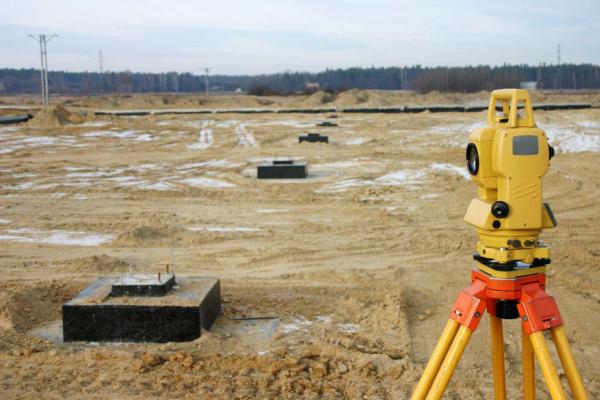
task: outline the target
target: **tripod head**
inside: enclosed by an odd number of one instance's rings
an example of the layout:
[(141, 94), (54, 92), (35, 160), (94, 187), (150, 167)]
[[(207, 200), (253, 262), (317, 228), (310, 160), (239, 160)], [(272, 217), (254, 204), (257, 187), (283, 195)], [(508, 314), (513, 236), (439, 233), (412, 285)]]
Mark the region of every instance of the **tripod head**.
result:
[(505, 89), (492, 92), (488, 109), (487, 126), (473, 131), (469, 136), (469, 143), (466, 150), (467, 168), (478, 188), (478, 197), (472, 200), (463, 220), (475, 227), (479, 236), (476, 259), (485, 267), (487, 272), (497, 277), (518, 277), (525, 269), (544, 266), (550, 262), (550, 251), (539, 238), (542, 229), (556, 227), (556, 221), (548, 204), (542, 202), (542, 179), (549, 167), (549, 162), (555, 151), (549, 144), (545, 132), (537, 127), (534, 121), (530, 98), (527, 90)]

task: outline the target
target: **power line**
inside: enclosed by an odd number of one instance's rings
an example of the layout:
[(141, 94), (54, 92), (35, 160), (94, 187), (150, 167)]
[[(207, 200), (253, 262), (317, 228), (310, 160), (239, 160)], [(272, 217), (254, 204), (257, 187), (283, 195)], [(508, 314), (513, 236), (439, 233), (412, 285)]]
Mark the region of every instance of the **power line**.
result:
[(557, 83), (558, 89), (561, 89), (561, 46), (559, 43), (557, 46), (557, 70), (558, 68), (557, 75), (558, 73)]
[(35, 35), (33, 34), (27, 35), (40, 44), (41, 73), (41, 82), (42, 102), (45, 106), (49, 104), (48, 74), (47, 51), (47, 42), (48, 42), (59, 35), (53, 34), (52, 35), (40, 34)]
[(208, 97), (209, 93), (209, 72), (210, 72), (212, 68), (210, 67), (206, 67), (202, 69), (205, 71), (205, 84), (206, 94)]

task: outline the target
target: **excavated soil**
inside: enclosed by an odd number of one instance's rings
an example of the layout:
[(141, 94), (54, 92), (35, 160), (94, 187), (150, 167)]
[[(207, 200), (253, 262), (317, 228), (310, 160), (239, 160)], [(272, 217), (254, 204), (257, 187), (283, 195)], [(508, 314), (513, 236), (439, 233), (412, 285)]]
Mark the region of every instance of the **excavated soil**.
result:
[[(179, 107), (202, 100), (202, 96), (135, 96), (68, 99), (65, 107), (51, 109), (25, 125), (0, 128), (0, 390), (5, 398), (141, 399), (146, 398), (327, 398), (408, 399), (447, 319), (450, 306), (460, 290), (468, 284), (476, 235), (462, 220), (467, 205), (476, 192), (463, 167), (464, 149), (469, 131), (483, 124), (485, 113), (337, 114), (335, 129), (315, 127), (330, 115), (270, 114), (231, 114), (72, 119), (82, 105), (101, 107)], [(559, 226), (542, 234), (554, 251), (547, 289), (558, 300), (574, 354), (591, 398), (600, 398), (599, 284), (600, 196), (600, 109), (536, 113), (537, 122), (549, 135), (558, 152), (545, 179), (544, 195), (558, 218)], [(100, 276), (162, 271), (168, 263), (176, 274), (220, 276), (224, 310), (211, 330), (194, 342), (158, 344), (64, 344), (56, 336), (61, 304)], [(447, 399), (488, 399), (493, 397), (487, 320), (473, 336), (447, 391)], [(279, 105), (302, 101), (312, 104), (376, 105), (421, 104), (423, 97), (401, 93), (351, 91), (334, 96), (321, 93), (302, 98), (270, 99)], [(276, 156), (309, 162), (309, 175), (306, 180), (258, 181), (255, 166)], [(507, 320), (505, 333), (509, 398), (520, 398), (520, 331), (517, 322)], [(256, 106), (261, 98), (224, 96), (198, 106)], [(465, 96), (429, 94), (431, 103), (485, 101), (486, 93)], [(298, 135), (314, 131), (329, 135), (330, 144), (298, 144)], [(538, 368), (538, 398), (549, 398)]]

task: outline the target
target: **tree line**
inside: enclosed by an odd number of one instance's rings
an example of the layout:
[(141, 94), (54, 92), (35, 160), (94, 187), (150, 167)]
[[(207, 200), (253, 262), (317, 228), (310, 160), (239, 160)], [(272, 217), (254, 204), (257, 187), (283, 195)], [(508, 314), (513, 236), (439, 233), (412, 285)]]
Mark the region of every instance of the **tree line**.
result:
[[(317, 73), (299, 72), (287, 72), (259, 75), (214, 75), (209, 77), (210, 90), (214, 92), (232, 92), (237, 90), (259, 94), (290, 94), (304, 91), (308, 82), (319, 83), (320, 89), (337, 92), (353, 88), (365, 89), (433, 91), (448, 92), (475, 92), (506, 87), (518, 87), (522, 81), (535, 81), (542, 89), (600, 89), (600, 66), (591, 64), (533, 65), (519, 65), (447, 67), (385, 67), (330, 69)], [(50, 71), (49, 76), (49, 89), (52, 94), (71, 95), (87, 95), (117, 93), (140, 93), (155, 92), (184, 93), (203, 92), (205, 88), (205, 76), (188, 73), (146, 73), (126, 71), (118, 72), (80, 72)], [(0, 94), (24, 94), (40, 92), (40, 71), (35, 69), (5, 69), (0, 69)]]

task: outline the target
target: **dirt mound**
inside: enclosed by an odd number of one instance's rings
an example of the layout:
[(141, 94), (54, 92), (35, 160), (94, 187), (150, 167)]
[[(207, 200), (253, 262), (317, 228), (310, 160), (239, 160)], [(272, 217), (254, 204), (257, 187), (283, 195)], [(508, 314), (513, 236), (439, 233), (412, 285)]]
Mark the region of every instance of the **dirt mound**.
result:
[(120, 234), (114, 242), (115, 243), (120, 245), (129, 243), (133, 243), (148, 242), (157, 241), (165, 238), (169, 236), (168, 231), (160, 228), (143, 225), (143, 226), (136, 227), (128, 230)]
[(84, 121), (83, 117), (70, 111), (61, 105), (47, 107), (37, 112), (33, 118), (27, 123), (29, 126), (42, 127), (55, 127), (70, 124), (76, 124)]
[(336, 95), (322, 91), (318, 91), (303, 99), (299, 105), (303, 107), (317, 107), (322, 106), (326, 104), (333, 103), (336, 99)]
[(180, 239), (180, 234), (183, 233), (183, 229), (160, 224), (155, 225), (151, 223), (130, 228), (118, 235), (118, 237), (110, 244), (113, 246), (134, 246), (152, 244), (156, 244), (162, 242), (171, 242)]
[(129, 264), (124, 261), (114, 257), (109, 256), (105, 254), (101, 254), (88, 257), (78, 258), (68, 261), (66, 265), (69, 271), (78, 272), (97, 272), (102, 273), (124, 271), (128, 268)]
[(70, 281), (67, 283), (60, 281), (51, 281), (39, 283), (32, 285), (22, 285), (6, 284), (1, 287), (0, 304), (0, 329), (9, 330), (13, 330), (20, 333), (23, 333), (34, 327), (49, 321), (60, 319), (61, 305), (82, 289), (86, 284)]
[(393, 96), (383, 93), (372, 91), (356, 89), (353, 89), (340, 93), (336, 101), (336, 105), (341, 106), (350, 106), (373, 107), (385, 107), (394, 105)]

